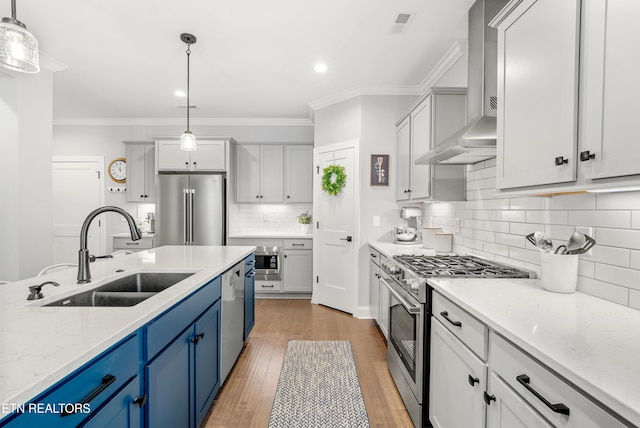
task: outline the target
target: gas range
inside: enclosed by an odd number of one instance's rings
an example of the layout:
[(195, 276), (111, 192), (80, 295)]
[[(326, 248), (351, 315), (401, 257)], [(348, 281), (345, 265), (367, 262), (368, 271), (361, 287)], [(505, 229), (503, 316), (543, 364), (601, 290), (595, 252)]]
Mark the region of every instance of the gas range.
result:
[(427, 288), (426, 283), (428, 278), (494, 278), (498, 279), (515, 278), (530, 278), (535, 277), (535, 273), (471, 255), (438, 255), (434, 256), (416, 255), (395, 255), (392, 260), (382, 265), (383, 270), (401, 287), (421, 303), (427, 303)]

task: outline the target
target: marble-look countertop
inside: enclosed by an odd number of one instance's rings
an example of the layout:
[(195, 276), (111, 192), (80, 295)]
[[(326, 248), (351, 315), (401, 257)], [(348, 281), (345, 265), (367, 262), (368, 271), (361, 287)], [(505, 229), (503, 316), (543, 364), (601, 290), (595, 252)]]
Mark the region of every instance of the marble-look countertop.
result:
[[(0, 285), (0, 408), (6, 411), (11, 405), (22, 404), (54, 384), (145, 324), (209, 281), (232, 267), (255, 250), (253, 246), (165, 246), (111, 259), (91, 263), (92, 283), (76, 285), (77, 269), (69, 269), (38, 277), (7, 284)], [(141, 271), (195, 272), (191, 276), (156, 295), (132, 307), (39, 307), (42, 305), (82, 290), (88, 290), (116, 278)], [(42, 290), (45, 298), (37, 301), (27, 301), (28, 287), (49, 280), (58, 282), (60, 286), (45, 285)], [(123, 274), (115, 272), (124, 268)], [(6, 415), (0, 412), (0, 418)]]
[(395, 244), (391, 242), (372, 241), (368, 244), (390, 258), (395, 255), (424, 255), (431, 256), (436, 255), (435, 250), (423, 248), (422, 244)]
[(284, 232), (260, 231), (256, 231), (252, 232), (230, 232), (228, 238), (232, 239), (237, 238), (241, 239), (246, 238), (258, 238), (281, 239), (312, 239), (313, 237), (312, 233), (307, 234), (301, 233)]
[[(579, 292), (568, 294), (555, 293), (544, 290), (538, 279), (456, 279), (432, 278), (427, 281), (434, 289), (460, 306), (498, 333), (598, 401), (635, 425), (640, 426), (640, 343), (638, 337), (640, 330), (640, 311)], [(391, 258), (399, 250), (391, 244), (371, 242), (372, 246)]]

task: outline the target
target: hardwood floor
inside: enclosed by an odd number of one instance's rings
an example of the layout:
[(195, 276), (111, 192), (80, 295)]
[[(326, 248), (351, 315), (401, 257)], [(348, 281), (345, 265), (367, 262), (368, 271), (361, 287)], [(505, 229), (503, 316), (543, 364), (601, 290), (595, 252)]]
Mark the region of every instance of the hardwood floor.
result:
[(357, 371), (371, 427), (413, 427), (412, 423), (387, 369), (385, 359), (386, 345), (372, 320), (359, 320), (348, 314), (318, 305), (312, 305), (309, 300), (281, 300), (261, 299), (256, 301), (256, 323), (240, 356), (214, 403), (203, 427), (267, 427), (277, 384), (288, 340), (350, 340)]

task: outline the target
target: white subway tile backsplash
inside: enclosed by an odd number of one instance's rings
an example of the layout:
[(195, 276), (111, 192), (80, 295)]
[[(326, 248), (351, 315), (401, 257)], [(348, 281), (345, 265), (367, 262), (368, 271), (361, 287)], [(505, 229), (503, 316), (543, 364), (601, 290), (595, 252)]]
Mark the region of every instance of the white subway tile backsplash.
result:
[(591, 261), (601, 263), (623, 267), (630, 267), (630, 255), (631, 251), (628, 249), (613, 247), (609, 247), (601, 245), (597, 245), (591, 249), (591, 256), (580, 256)]
[(600, 210), (640, 210), (640, 192), (622, 192), (620, 193), (604, 193), (596, 194), (596, 207)]
[(577, 290), (601, 298), (624, 305), (629, 305), (629, 291), (627, 288), (589, 278), (581, 277), (579, 275), (578, 279)]
[(591, 210), (596, 209), (596, 194), (586, 194), (568, 195), (556, 196), (549, 198), (548, 210)]
[(490, 221), (486, 220), (488, 221), (484, 221), (484, 229), (488, 231), (503, 233), (509, 233), (509, 222), (497, 221)]
[(520, 260), (520, 261), (534, 264), (539, 265), (540, 263), (540, 252), (535, 250), (530, 250), (522, 248), (510, 247), (509, 253), (509, 257), (513, 259)]
[(640, 270), (640, 251), (632, 251), (634, 250), (630, 251), (630, 262), (629, 267)]
[(509, 255), (509, 247), (505, 245), (498, 244), (494, 243), (486, 242), (484, 244), (484, 251), (488, 252), (494, 255), (498, 255), (506, 257), (510, 256)]
[(489, 178), (495, 177), (496, 175), (496, 168), (494, 167), (490, 167), (488, 168), (480, 169), (475, 171), (474, 178), (475, 180), (479, 180)]
[(562, 225), (567, 224), (568, 215), (567, 211), (551, 211), (545, 210), (543, 211), (526, 211), (526, 222), (531, 223), (542, 223), (547, 224)]
[(496, 165), (496, 158), (492, 158), (485, 161), (484, 160), (485, 167), (495, 167)]
[(598, 244), (601, 245), (625, 248), (634, 249), (640, 249), (640, 231), (619, 229), (596, 228), (595, 238)]
[(595, 267), (595, 263), (583, 260), (579, 260), (578, 269), (578, 275), (584, 277), (592, 278), (594, 277)]
[(519, 197), (511, 199), (510, 204), (510, 209), (523, 210), (542, 210), (547, 208), (548, 198), (544, 197)]
[(495, 238), (496, 236), (496, 243), (508, 246), (513, 247), (525, 248), (525, 245), (529, 242), (521, 235), (517, 235), (501, 233), (496, 233)]
[(536, 231), (545, 231), (545, 224), (525, 223), (510, 223), (510, 234), (518, 234), (523, 236), (523, 237), (527, 235)]
[(631, 226), (631, 213), (628, 211), (615, 211), (605, 210), (603, 211), (570, 211), (568, 218), (568, 222), (573, 225), (580, 226), (618, 228), (624, 228), (629, 229)]
[(301, 214), (307, 212), (312, 213), (312, 204), (239, 204), (237, 207), (238, 216), (230, 219), (230, 227), (235, 231), (240, 232), (253, 232), (261, 230), (286, 233), (296, 233), (300, 232), (301, 228), (297, 217)]
[(632, 215), (631, 226), (633, 229), (640, 229), (640, 211), (632, 211)]
[(640, 310), (640, 292), (635, 290), (630, 290), (629, 293), (629, 306), (635, 309), (636, 309)]
[(481, 240), (487, 242), (495, 242), (495, 232), (485, 231), (476, 230), (475, 232), (474, 230), (474, 234), (473, 238), (477, 240)]
[(604, 264), (596, 264), (595, 269), (595, 279), (634, 289), (640, 290), (640, 271), (632, 269), (623, 268)]
[(566, 244), (571, 235), (575, 230), (575, 226), (550, 225), (546, 231), (547, 233), (554, 242), (555, 245)]
[(524, 223), (526, 220), (526, 211), (508, 210), (496, 211), (496, 220), (502, 221), (513, 222), (519, 222)]

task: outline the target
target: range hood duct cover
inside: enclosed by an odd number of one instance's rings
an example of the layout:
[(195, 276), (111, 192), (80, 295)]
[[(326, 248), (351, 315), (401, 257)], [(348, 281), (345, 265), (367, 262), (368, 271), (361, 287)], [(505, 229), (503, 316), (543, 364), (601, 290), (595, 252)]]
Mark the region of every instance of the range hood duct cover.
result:
[(473, 164), (496, 156), (496, 132), (497, 88), (497, 31), (487, 25), (509, 1), (507, 0), (477, 0), (469, 10), (468, 49), (468, 73), (467, 116), (468, 124), (463, 128), (444, 140), (436, 144), (434, 148), (415, 160), (415, 164)]

